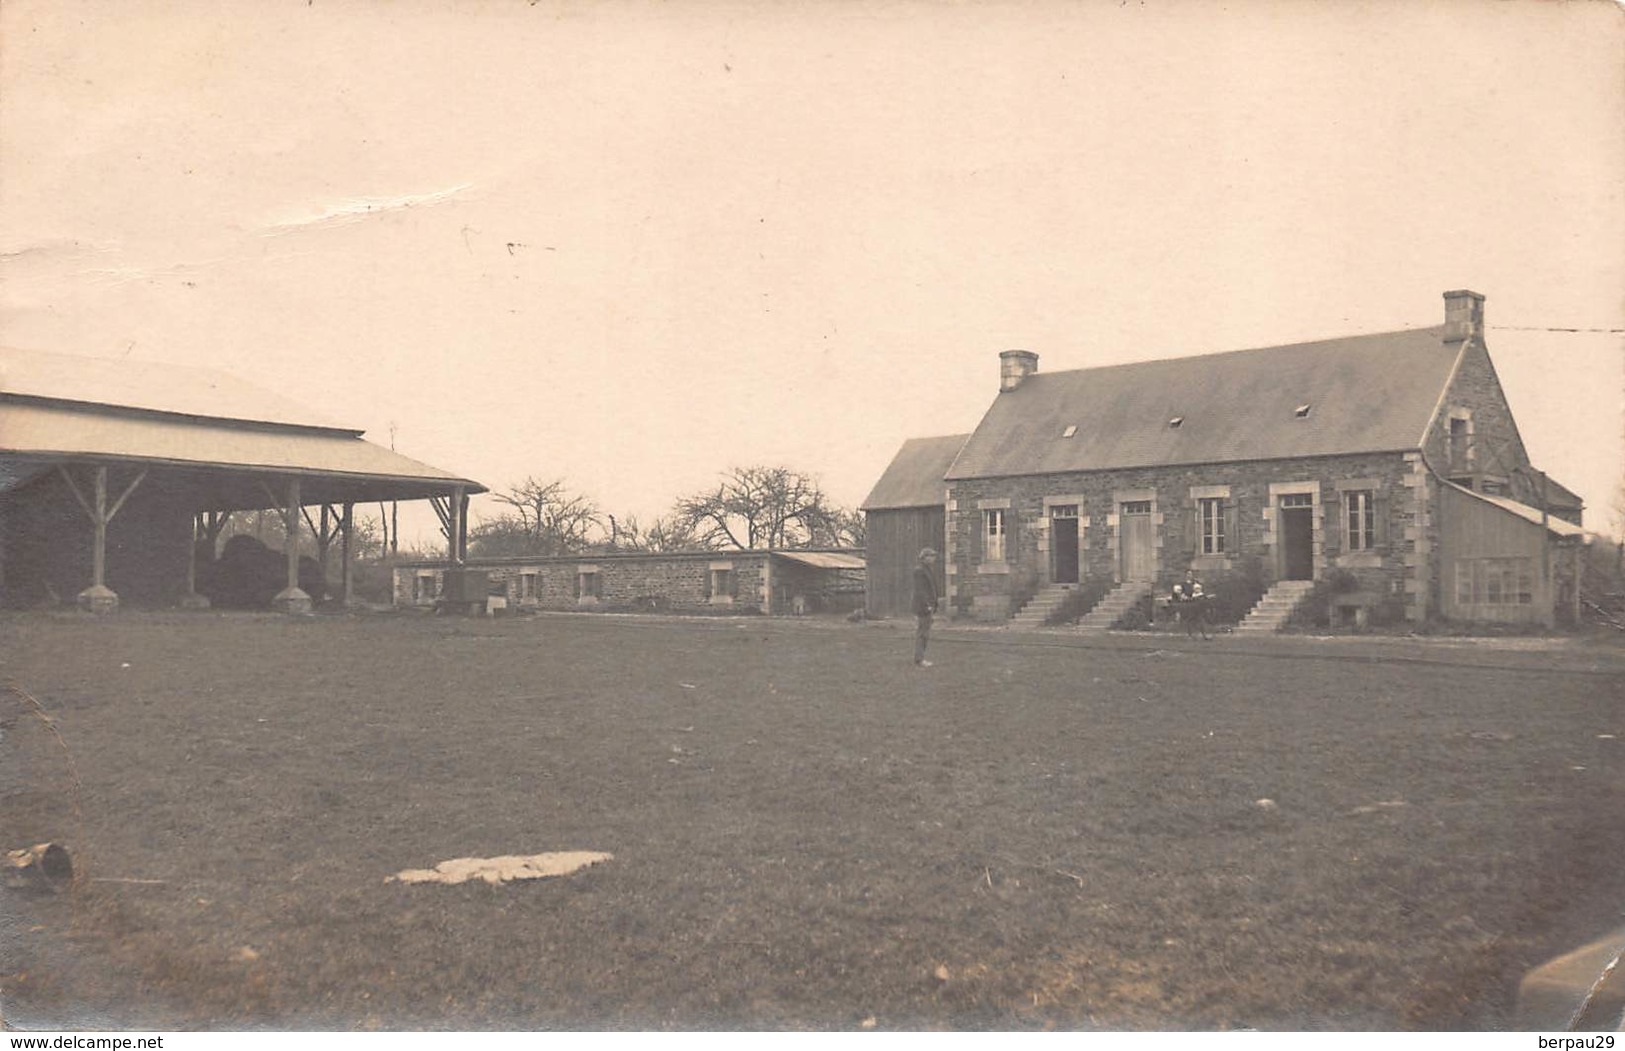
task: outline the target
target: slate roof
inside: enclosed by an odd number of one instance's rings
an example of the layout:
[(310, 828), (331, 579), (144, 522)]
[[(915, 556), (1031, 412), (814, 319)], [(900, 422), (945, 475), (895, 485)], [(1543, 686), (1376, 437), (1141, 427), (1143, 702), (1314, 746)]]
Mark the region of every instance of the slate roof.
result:
[(1442, 342), (1443, 328), (1435, 327), (1197, 356), (1029, 375), (1014, 391), (1000, 393), (945, 475), (948, 480), (1151, 466), (1227, 462), (1413, 449), (1419, 446), (1464, 344)]
[(944, 503), (943, 478), (969, 436), (955, 435), (910, 439), (905, 441), (867, 498), (859, 507), (863, 510), (899, 509), (919, 507), (940, 506)]

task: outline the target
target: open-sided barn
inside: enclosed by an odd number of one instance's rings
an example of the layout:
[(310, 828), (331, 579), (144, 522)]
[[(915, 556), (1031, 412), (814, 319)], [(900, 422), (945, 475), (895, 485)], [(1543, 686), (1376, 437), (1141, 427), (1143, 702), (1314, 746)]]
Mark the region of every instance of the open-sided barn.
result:
[[(1036, 353), (1002, 352), (999, 393), (971, 436), (906, 443), (866, 505), (869, 515), (871, 581), (903, 581), (918, 546), (880, 543), (905, 503), (884, 493), (907, 492), (918, 530), (934, 529), (927, 492), (940, 493), (948, 606), (976, 619), (1033, 619), (1088, 581), (1102, 597), (1094, 623), (1109, 619), (1194, 570), (1214, 589), (1260, 599), (1243, 630), (1274, 630), (1314, 583), (1334, 576), (1347, 585), (1357, 614), (1418, 621), (1432, 617), (1549, 623), (1577, 612), (1582, 507), (1579, 498), (1532, 467), (1484, 342), (1484, 296), (1465, 290), (1445, 293), (1444, 326), (1233, 352), (1041, 374)], [(946, 468), (936, 457), (959, 443)]]
[[(231, 514), (274, 508), (292, 536), (307, 522), (322, 552), (334, 541), (348, 554), (354, 504), (431, 499), (445, 524), (453, 560), (465, 553), (468, 496), (485, 490), (478, 484), (365, 441), (360, 430), (335, 423), (291, 401), (214, 370), (0, 349), (0, 605), (23, 606), (73, 598), (88, 610), (110, 611), (123, 601), (141, 605), (200, 604), (200, 584), (214, 566), (214, 543)], [(285, 569), (274, 605), (289, 612), (309, 609), (312, 597), (302, 585), (297, 545), (289, 544), (278, 557)], [(349, 599), (348, 556), (338, 591)]]

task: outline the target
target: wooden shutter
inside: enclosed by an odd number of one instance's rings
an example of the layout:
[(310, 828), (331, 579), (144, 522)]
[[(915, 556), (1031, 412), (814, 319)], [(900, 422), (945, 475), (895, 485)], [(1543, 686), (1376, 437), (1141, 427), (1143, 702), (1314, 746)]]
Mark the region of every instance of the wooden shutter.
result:
[(1187, 561), (1193, 560), (1202, 554), (1201, 502), (1187, 495), (1185, 500), (1186, 514), (1182, 516), (1188, 534), (1184, 539), (1184, 546), (1187, 551)]
[(712, 583), (714, 572), (708, 565), (702, 570), (702, 596), (707, 602), (713, 597), (712, 590)]
[(1239, 540), (1237, 506), (1233, 501), (1227, 498), (1223, 505), (1223, 515), (1225, 542), (1224, 553), (1228, 556), (1239, 555), (1241, 546)]
[(1373, 548), (1386, 550), (1389, 544), (1391, 532), (1389, 518), (1391, 511), (1391, 502), (1385, 492), (1372, 492), (1374, 510), (1373, 537)]

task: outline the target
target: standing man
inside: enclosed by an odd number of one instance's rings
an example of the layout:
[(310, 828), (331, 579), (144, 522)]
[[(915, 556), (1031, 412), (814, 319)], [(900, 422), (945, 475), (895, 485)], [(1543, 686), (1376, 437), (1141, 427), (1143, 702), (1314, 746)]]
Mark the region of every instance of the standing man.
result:
[(935, 571), (937, 555), (934, 549), (928, 547), (921, 550), (913, 574), (913, 593), (912, 608), (917, 620), (914, 656), (916, 666), (929, 667), (933, 664), (925, 656), (934, 613), (939, 605)]

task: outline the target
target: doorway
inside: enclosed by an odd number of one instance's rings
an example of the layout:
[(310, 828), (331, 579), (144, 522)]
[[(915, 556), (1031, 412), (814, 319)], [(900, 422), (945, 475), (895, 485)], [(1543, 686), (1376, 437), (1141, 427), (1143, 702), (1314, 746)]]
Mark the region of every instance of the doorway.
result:
[(1313, 494), (1284, 494), (1280, 497), (1279, 517), (1281, 528), (1282, 580), (1312, 580), (1314, 576), (1313, 553)]
[(1077, 505), (1056, 505), (1051, 510), (1052, 583), (1061, 584), (1075, 584), (1079, 582), (1079, 522)]
[(1151, 507), (1151, 501), (1129, 501), (1121, 504), (1119, 520), (1120, 538), (1121, 576), (1124, 581), (1150, 581), (1154, 575), (1154, 552)]

